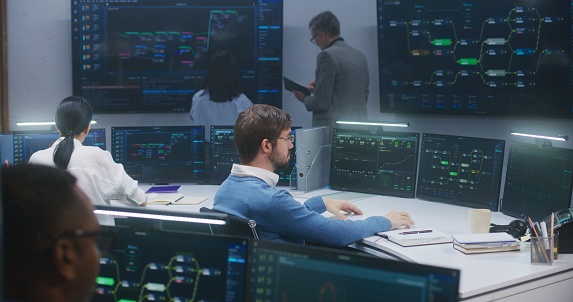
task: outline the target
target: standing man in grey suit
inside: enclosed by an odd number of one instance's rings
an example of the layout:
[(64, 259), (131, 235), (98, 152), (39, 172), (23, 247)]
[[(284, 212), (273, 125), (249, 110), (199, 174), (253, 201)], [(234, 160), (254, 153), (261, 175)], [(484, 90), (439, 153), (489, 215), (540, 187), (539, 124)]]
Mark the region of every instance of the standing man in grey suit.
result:
[(340, 35), (340, 23), (336, 16), (330, 11), (325, 11), (312, 18), (309, 23), (310, 32), (312, 37), (310, 41), (315, 44), (322, 50), (317, 57), (317, 65), (315, 73), (315, 80), (307, 85), (312, 94), (308, 95), (300, 91), (293, 91), (296, 98), (304, 104), (307, 110), (313, 112), (313, 127), (320, 126), (330, 126), (331, 134), (337, 120), (363, 121), (367, 120), (366, 106), (369, 90), (369, 72), (366, 58), (362, 52), (348, 45)]

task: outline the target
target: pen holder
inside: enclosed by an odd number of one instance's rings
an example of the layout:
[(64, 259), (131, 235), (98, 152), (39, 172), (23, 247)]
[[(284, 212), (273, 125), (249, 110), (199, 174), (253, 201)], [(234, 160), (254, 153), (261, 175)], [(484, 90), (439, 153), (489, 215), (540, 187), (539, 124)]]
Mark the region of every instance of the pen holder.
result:
[(552, 265), (554, 260), (554, 237), (530, 237), (531, 249), (531, 263), (534, 264)]

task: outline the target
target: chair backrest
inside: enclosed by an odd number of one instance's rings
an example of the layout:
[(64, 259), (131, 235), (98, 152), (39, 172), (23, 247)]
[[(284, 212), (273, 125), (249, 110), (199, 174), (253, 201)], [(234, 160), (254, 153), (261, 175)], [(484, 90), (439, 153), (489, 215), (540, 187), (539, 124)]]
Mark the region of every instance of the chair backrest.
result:
[(200, 210), (201, 213), (211, 213), (226, 214), (228, 219), (226, 225), (210, 225), (211, 230), (212, 234), (221, 235), (226, 235), (245, 236), (257, 239), (259, 239), (256, 229), (256, 220), (248, 219), (236, 216), (213, 210), (209, 208), (205, 207), (201, 207)]

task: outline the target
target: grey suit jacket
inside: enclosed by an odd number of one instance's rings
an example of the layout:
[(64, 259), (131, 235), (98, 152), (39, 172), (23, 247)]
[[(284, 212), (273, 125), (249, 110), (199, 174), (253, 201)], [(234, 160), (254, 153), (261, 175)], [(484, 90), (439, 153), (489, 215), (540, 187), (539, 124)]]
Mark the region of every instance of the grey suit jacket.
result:
[(313, 127), (320, 126), (330, 126), (331, 132), (337, 120), (365, 121), (367, 119), (366, 106), (369, 90), (369, 74), (367, 61), (363, 53), (349, 45), (341, 39), (336, 41), (329, 47), (320, 52), (317, 57), (317, 64), (315, 78), (315, 89), (312, 95), (305, 97), (304, 102), (307, 110), (313, 112)]

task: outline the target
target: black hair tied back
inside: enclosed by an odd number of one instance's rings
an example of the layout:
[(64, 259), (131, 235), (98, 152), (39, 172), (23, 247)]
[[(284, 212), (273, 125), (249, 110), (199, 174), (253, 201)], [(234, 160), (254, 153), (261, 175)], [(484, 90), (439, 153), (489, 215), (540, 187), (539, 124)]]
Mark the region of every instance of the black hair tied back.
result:
[(61, 101), (56, 111), (55, 120), (57, 128), (61, 131), (61, 135), (66, 137), (55, 147), (53, 159), (56, 166), (63, 169), (67, 169), (72, 154), (74, 150), (74, 136), (88, 129), (92, 116), (92, 108), (88, 101), (81, 97), (71, 96)]

